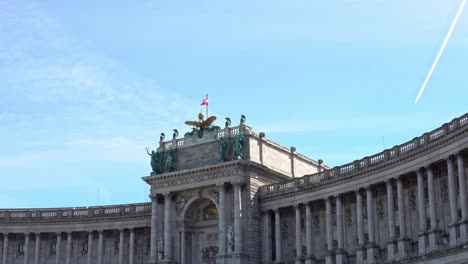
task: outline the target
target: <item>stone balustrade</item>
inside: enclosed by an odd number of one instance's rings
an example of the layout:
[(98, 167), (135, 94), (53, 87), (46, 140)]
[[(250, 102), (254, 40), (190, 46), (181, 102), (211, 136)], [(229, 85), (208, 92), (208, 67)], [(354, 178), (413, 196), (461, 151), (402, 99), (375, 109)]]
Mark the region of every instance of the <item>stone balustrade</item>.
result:
[(260, 187), (260, 193), (261, 197), (267, 197), (276, 193), (289, 191), (307, 186), (313, 186), (319, 183), (342, 176), (348, 175), (364, 169), (371, 169), (379, 166), (385, 162), (397, 162), (405, 156), (418, 151), (423, 148), (433, 146), (442, 140), (459, 131), (465, 130), (468, 126), (468, 112), (462, 116), (454, 119), (449, 123), (447, 123), (436, 129), (412, 140), (383, 151), (374, 155), (339, 166), (323, 171), (309, 175), (302, 176), (302, 180), (294, 179), (288, 182), (276, 183)]
[(29, 222), (52, 221), (63, 221), (111, 217), (122, 216), (149, 216), (151, 213), (151, 203), (139, 203), (137, 204), (128, 204), (122, 205), (102, 206), (84, 207), (45, 209), (0, 209), (0, 223), (5, 222)]

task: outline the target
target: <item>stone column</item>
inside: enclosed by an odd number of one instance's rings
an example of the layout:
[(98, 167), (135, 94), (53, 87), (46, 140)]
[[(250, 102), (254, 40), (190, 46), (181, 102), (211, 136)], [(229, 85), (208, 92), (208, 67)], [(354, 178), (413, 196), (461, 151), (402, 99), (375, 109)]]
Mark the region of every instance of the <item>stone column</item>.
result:
[(395, 245), (396, 247), (395, 240), (395, 225), (394, 208), (393, 191), (392, 182), (390, 179), (385, 181), (386, 182), (387, 198), (387, 210), (389, 230), (389, 240), (387, 244), (387, 260), (390, 262), (394, 260), (395, 260)]
[(364, 244), (364, 227), (363, 218), (362, 199), (362, 195), (359, 189), (357, 189), (356, 191), (355, 189), (356, 197), (356, 206), (357, 228), (358, 246), (356, 250), (356, 259), (357, 263), (363, 263), (364, 261), (364, 254), (363, 250)]
[(307, 254), (305, 262), (305, 264), (311, 264), (315, 262), (315, 258), (313, 254), (313, 246), (312, 227), (312, 223), (313, 219), (312, 212), (312, 207), (310, 203), (306, 203), (306, 216), (305, 220), (306, 236), (306, 240)]
[(56, 264), (61, 264), (60, 260), (61, 246), (61, 232), (59, 232), (57, 233), (56, 248)]
[(430, 225), (430, 229), (428, 233), (429, 241), (429, 251), (433, 251), (437, 250), (437, 242), (439, 239), (438, 235), (439, 231), (437, 225), (436, 205), (434, 187), (434, 178), (433, 171), (431, 166), (428, 166), (427, 168), (426, 166), (428, 185), (428, 195), (429, 203)]
[(4, 236), (3, 249), (2, 264), (7, 264), (8, 248), (8, 235), (9, 235), (8, 233), (4, 233), (3, 236)]
[(325, 257), (325, 263), (328, 264), (332, 264), (333, 262), (333, 240), (332, 219), (332, 212), (331, 197), (327, 197), (326, 199), (325, 197), (326, 211), (326, 233), (327, 247), (327, 251)]
[(151, 209), (152, 207), (151, 216), (151, 223), (150, 244), (150, 261), (152, 262), (156, 262), (157, 258), (157, 208), (158, 210), (157, 203), (157, 196), (155, 195), (150, 195), (151, 201)]
[(124, 260), (124, 255), (125, 251), (124, 244), (125, 235), (123, 227), (122, 229), (119, 229), (120, 233), (119, 242), (119, 255), (118, 262), (119, 264), (123, 264)]
[(173, 230), (172, 225), (172, 200), (173, 194), (169, 192), (168, 192), (164, 194), (164, 260), (168, 262), (173, 260), (172, 247), (173, 246), (172, 235)]
[(40, 250), (40, 233), (35, 233), (35, 253), (34, 262), (35, 264), (39, 264)]
[(274, 210), (275, 216), (275, 249), (276, 255), (274, 263), (282, 263), (281, 244), (281, 234), (280, 215), (279, 208), (275, 208)]
[(261, 263), (270, 263), (272, 262), (271, 258), (272, 252), (271, 242), (272, 240), (270, 229), (271, 231), (271, 223), (270, 212), (268, 211), (264, 211), (263, 214), (263, 235), (262, 242), (263, 258), (263, 262)]
[(344, 246), (344, 231), (343, 218), (342, 195), (337, 195), (336, 198), (336, 210), (337, 232), (337, 237), (338, 247), (336, 255), (336, 264), (341, 264), (346, 263), (346, 252)]
[(375, 263), (375, 260), (379, 257), (378, 254), (378, 247), (375, 242), (375, 238), (374, 207), (373, 189), (369, 186), (366, 190), (367, 200), (367, 213), (368, 231), (369, 241), (367, 245), (367, 262), (368, 264), (373, 263)]
[(72, 245), (72, 233), (70, 232), (68, 233), (67, 234), (67, 240), (66, 257), (66, 264), (70, 264), (71, 262)]
[(294, 205), (295, 211), (295, 228), (296, 248), (296, 255), (295, 264), (301, 264), (302, 262), (302, 236), (301, 223), (301, 219), (300, 204), (296, 204)]
[(29, 233), (25, 233), (25, 238), (24, 255), (24, 264), (28, 264), (29, 256), (29, 251), (30, 239), (30, 235)]
[(405, 211), (404, 201), (403, 186), (403, 180), (401, 176), (397, 178), (397, 187), (398, 209), (398, 216), (400, 231), (400, 236), (398, 240), (398, 250), (399, 254), (398, 258), (403, 259), (407, 257), (407, 253), (409, 249), (409, 240), (407, 236), (406, 230)]
[(462, 243), (466, 243), (468, 238), (467, 236), (468, 226), (467, 228), (468, 220), (468, 214), (466, 186), (465, 173), (465, 169), (464, 164), (463, 157), (461, 153), (457, 153), (456, 158), (457, 158), (458, 178), (459, 182), (460, 202), (461, 210), (462, 214), (462, 218), (460, 222), (459, 221), (460, 242)]
[(93, 240), (93, 231), (89, 231), (88, 234), (88, 241), (87, 258), (87, 264), (92, 264), (92, 256)]
[(219, 219), (218, 236), (218, 247), (219, 249), (217, 258), (220, 259), (224, 259), (226, 254), (226, 208), (226, 199), (225, 186), (224, 182), (222, 183), (217, 184), (219, 195), (218, 215)]
[(186, 262), (186, 241), (185, 232), (183, 229), (181, 232), (181, 247), (180, 262), (181, 264), (185, 264)]
[[(134, 228), (130, 228), (129, 231), (130, 231), (129, 242), (129, 264), (134, 264), (135, 258), (134, 253), (135, 255), (135, 235)], [(183, 249), (185, 250), (185, 246)]]
[(242, 228), (242, 223), (241, 208), (242, 204), (241, 197), (242, 182), (235, 182), (234, 185), (234, 253), (239, 255), (243, 253)]
[(449, 195), (450, 209), (451, 223), (449, 224), (450, 246), (456, 246), (457, 242), (457, 237), (458, 217), (457, 212), (458, 208), (457, 203), (457, 197), (456, 182), (454, 172), (454, 166), (453, 157), (451, 156), (446, 159), (447, 164), (448, 176), (448, 183)]
[(99, 230), (98, 233), (99, 233), (98, 244), (98, 264), (103, 264), (103, 230)]
[(424, 186), (422, 172), (419, 168), (416, 172), (417, 176), (418, 201), (419, 226), (418, 241), (418, 253), (421, 257), (421, 255), (425, 255), (426, 251), (426, 231), (427, 227), (426, 218), (425, 197), (424, 190)]

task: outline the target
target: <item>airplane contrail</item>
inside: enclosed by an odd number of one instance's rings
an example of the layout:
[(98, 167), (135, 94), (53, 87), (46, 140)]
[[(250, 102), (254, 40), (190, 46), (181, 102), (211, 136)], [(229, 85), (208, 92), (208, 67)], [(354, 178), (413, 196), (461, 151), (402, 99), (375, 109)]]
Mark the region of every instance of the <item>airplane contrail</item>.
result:
[(415, 100), (415, 105), (419, 100), (436, 66), (444, 50), (453, 31), (464, 8), (467, 0), (463, 0), (463, 1), (456, 15), (448, 32), (438, 53), (435, 60), (432, 65), (428, 74)]

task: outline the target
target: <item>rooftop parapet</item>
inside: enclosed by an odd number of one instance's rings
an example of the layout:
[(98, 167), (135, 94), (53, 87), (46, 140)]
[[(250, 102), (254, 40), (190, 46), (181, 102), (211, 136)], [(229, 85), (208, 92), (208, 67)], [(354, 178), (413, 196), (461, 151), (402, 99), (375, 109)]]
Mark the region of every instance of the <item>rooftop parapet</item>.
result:
[(15, 222), (13, 223), (22, 222), (54, 222), (71, 221), (76, 220), (110, 218), (132, 216), (146, 216), (151, 214), (151, 203), (138, 203), (136, 204), (128, 204), (104, 206), (80, 207), (56, 208), (26, 209), (0, 209), (0, 223)]
[(402, 144), (395, 146), (391, 149), (387, 149), (379, 153), (339, 166), (316, 173), (303, 176), (290, 181), (262, 186), (260, 190), (261, 197), (265, 197), (276, 194), (302, 188), (302, 187), (318, 185), (323, 182), (335, 179), (341, 176), (345, 176), (363, 170), (377, 167), (383, 163), (395, 160), (401, 157), (415, 152), (425, 147), (436, 143), (450, 135), (464, 129), (468, 128), (468, 113), (454, 119), (449, 123), (444, 124), (442, 126)]

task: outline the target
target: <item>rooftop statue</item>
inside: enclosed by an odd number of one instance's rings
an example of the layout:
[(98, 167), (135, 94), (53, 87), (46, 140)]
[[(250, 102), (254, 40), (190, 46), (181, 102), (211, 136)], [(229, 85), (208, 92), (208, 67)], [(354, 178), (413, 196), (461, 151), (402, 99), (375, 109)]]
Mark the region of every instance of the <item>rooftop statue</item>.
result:
[(224, 118), (226, 119), (225, 126), (225, 128), (228, 128), (231, 124), (231, 119), (228, 117)]
[(241, 125), (245, 125), (246, 117), (245, 115), (241, 115), (240, 124)]
[(199, 138), (203, 137), (203, 131), (206, 130), (212, 130), (219, 129), (219, 127), (217, 126), (212, 126), (212, 123), (216, 120), (216, 116), (211, 116), (204, 120), (204, 115), (200, 112), (198, 116), (199, 121), (187, 121), (184, 123), (188, 125), (194, 127), (192, 132), (189, 133), (192, 135), (196, 132), (197, 132)]

